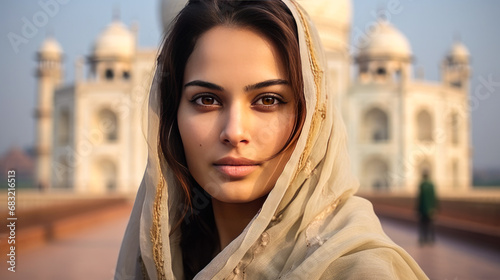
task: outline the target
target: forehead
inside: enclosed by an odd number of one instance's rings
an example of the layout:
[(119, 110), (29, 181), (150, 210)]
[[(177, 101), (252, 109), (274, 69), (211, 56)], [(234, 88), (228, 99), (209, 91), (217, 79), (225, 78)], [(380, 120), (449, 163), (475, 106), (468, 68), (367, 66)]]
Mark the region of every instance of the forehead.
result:
[(257, 82), (271, 78), (280, 78), (285, 79), (281, 62), (280, 57), (272, 43), (264, 36), (248, 28), (217, 26), (204, 33), (198, 40), (192, 53), (187, 61), (185, 73), (185, 80), (201, 79), (218, 82), (236, 81)]

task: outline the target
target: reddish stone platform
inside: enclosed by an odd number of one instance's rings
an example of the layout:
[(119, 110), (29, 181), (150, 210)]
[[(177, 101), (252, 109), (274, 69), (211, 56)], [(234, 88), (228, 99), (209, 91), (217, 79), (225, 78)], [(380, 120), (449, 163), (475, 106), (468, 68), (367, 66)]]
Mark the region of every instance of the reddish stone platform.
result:
[(382, 225), (388, 236), (405, 249), (418, 263), (430, 279), (449, 280), (464, 280), (468, 279), (481, 280), (499, 279), (500, 273), (500, 251), (496, 249), (483, 246), (476, 243), (468, 242), (465, 239), (437, 233), (436, 241), (432, 246), (428, 245), (421, 247), (418, 243), (418, 230), (416, 226), (390, 219), (382, 219)]
[[(33, 244), (17, 253), (16, 273), (9, 272), (5, 261), (0, 266), (0, 279), (11, 280), (57, 280), (62, 279), (66, 280), (113, 279), (114, 271), (121, 243), (130, 212), (132, 207), (118, 206), (114, 208), (92, 213), (92, 217), (87, 215), (76, 218), (70, 224), (54, 231), (56, 234), (52, 240), (35, 246)], [(79, 231), (74, 228), (80, 220), (84, 225)], [(93, 224), (88, 223), (93, 220)]]
[[(13, 280), (29, 279), (42, 280), (53, 280), (63, 279), (67, 280), (94, 279), (113, 279), (113, 274), (121, 242), (131, 207), (118, 206), (99, 213), (94, 213), (97, 222), (90, 224), (78, 231), (74, 231), (70, 234), (58, 235), (52, 241), (27, 248), (18, 252), (16, 273), (9, 272), (4, 261), (0, 266), (0, 279)], [(383, 219), (382, 223), (386, 233), (412, 255), (431, 279), (453, 280), (476, 279), (497, 279), (500, 274), (500, 251), (488, 248), (446, 235), (438, 234), (436, 243), (432, 246), (419, 247), (418, 242), (417, 229), (409, 223), (404, 223), (389, 219)]]

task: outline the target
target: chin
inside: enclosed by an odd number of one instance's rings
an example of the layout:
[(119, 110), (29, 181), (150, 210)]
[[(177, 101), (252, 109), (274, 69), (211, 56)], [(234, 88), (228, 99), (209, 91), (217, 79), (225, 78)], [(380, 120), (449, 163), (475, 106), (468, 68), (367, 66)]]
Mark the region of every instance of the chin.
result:
[(265, 196), (269, 192), (260, 192), (257, 194), (253, 192), (253, 186), (246, 186), (240, 182), (233, 182), (231, 183), (227, 183), (223, 186), (219, 186), (216, 191), (218, 193), (213, 193), (212, 198), (224, 203), (246, 203), (251, 202)]
[(247, 203), (253, 201), (253, 200), (237, 197), (225, 197), (217, 198), (219, 197), (214, 197), (212, 198), (220, 202), (228, 204), (238, 204)]

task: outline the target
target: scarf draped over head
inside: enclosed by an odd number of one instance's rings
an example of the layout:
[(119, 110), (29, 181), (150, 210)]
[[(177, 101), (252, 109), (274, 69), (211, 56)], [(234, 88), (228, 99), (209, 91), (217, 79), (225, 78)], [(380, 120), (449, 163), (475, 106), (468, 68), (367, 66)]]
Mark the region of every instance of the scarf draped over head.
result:
[[(350, 170), (345, 127), (333, 95), (326, 73), (327, 63), (317, 32), (305, 11), (294, 0), (282, 0), (291, 11), (297, 24), (306, 106), (306, 116), (302, 130), (292, 155), (261, 209), (240, 235), (227, 246), (194, 278), (197, 279), (428, 279), (409, 255), (389, 239), (384, 233), (370, 203), (353, 195), (359, 185)], [(158, 130), (159, 126), (158, 89), (161, 75), (157, 69), (150, 91), (148, 117), (148, 141), (149, 151), (147, 165), (143, 180), (140, 186), (120, 252), (115, 279), (183, 279), (183, 269), (180, 245), (180, 230), (170, 233), (182, 211), (180, 192), (174, 185), (174, 176), (158, 157)]]

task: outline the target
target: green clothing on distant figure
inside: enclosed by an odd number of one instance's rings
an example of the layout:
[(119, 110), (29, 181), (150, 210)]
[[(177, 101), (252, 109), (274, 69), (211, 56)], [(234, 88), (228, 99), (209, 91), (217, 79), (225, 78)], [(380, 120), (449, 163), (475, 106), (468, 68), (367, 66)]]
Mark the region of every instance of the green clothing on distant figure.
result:
[(428, 180), (423, 180), (419, 187), (420, 189), (418, 200), (418, 204), (417, 208), (418, 212), (422, 217), (427, 218), (432, 218), (433, 215), (437, 206), (437, 201), (434, 189), (434, 185)]

